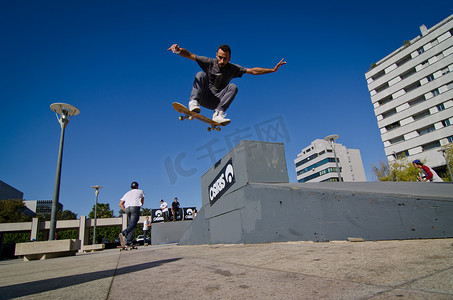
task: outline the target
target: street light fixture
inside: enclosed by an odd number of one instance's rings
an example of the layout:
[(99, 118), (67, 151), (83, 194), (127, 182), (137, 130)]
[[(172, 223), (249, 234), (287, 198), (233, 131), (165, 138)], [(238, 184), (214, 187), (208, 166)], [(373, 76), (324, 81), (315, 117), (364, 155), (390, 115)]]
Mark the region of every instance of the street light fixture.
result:
[(450, 178), (453, 182), (453, 178), (452, 173), (450, 168), (449, 163), (445, 155), (445, 149), (440, 149), (442, 150), (438, 150), (438, 152), (441, 152), (446, 162), (447, 168), (449, 172)]
[(93, 245), (96, 244), (96, 238), (95, 240), (96, 234), (96, 229), (97, 211), (97, 205), (99, 190), (104, 187), (98, 185), (90, 187), (95, 189), (95, 204), (94, 217), (94, 221), (93, 238)]
[(71, 105), (63, 103), (54, 103), (50, 105), (51, 110), (55, 112), (61, 127), (61, 132), (56, 174), (52, 204), (51, 217), (49, 236), (49, 240), (55, 240), (56, 219), (58, 207), (60, 186), (61, 174), (62, 159), (64, 139), (65, 129), (70, 119), (74, 116), (79, 114), (80, 112), (77, 108)]
[(343, 181), (341, 175), (340, 169), (338, 164), (338, 160), (337, 158), (334, 144), (335, 140), (339, 138), (339, 135), (335, 134), (334, 135), (330, 135), (324, 138), (324, 140), (329, 141), (331, 144), (334, 154), (335, 162), (337, 170), (339, 181), (341, 182)]

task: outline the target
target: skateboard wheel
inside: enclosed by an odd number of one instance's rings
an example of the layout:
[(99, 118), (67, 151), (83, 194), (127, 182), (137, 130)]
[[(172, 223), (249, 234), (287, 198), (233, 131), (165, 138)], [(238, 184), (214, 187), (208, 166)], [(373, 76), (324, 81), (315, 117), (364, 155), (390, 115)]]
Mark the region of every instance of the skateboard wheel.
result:
[(210, 127), (208, 127), (207, 130), (210, 131), (213, 129)]
[(179, 120), (182, 121), (184, 120), (183, 116), (179, 116)]
[(189, 120), (193, 120), (193, 116), (189, 116), (188, 118)]

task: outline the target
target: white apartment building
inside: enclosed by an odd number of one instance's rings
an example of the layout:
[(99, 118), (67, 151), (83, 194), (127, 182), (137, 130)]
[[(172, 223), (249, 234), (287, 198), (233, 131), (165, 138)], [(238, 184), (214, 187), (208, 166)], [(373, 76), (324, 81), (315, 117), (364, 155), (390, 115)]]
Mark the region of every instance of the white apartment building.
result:
[(403, 46), (376, 63), (365, 75), (387, 158), (389, 162), (406, 155), (410, 160), (417, 159), (426, 160), (427, 165), (439, 169), (445, 168), (446, 164), (445, 159), (439, 151), (440, 147), (453, 142), (453, 87), (453, 14), (428, 30), (425, 25), (420, 26), (421, 35), (410, 41), (405, 41)]
[(366, 178), (359, 149), (348, 149), (344, 146), (335, 142), (333, 150), (331, 143), (325, 140), (316, 139), (298, 155), (294, 161), (296, 168), (296, 173), (298, 182), (316, 182), (339, 181), (337, 165), (335, 161), (335, 153), (337, 158), (340, 171), (341, 177), (344, 182), (361, 181), (366, 181)]

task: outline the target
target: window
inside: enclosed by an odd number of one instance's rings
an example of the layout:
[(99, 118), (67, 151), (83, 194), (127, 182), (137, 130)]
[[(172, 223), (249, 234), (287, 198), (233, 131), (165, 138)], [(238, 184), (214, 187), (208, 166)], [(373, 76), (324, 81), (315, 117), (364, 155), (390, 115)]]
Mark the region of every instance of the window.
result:
[(376, 80), (381, 77), (385, 75), (385, 71), (383, 70), (377, 73), (373, 76), (371, 78), (374, 80)]
[(439, 89), (436, 89), (432, 91), (432, 95), (435, 96), (436, 96), (440, 94)]
[(402, 74), (401, 73), (400, 77), (402, 80), (407, 78), (416, 73), (416, 69), (414, 68), (412, 68), (410, 69)]
[(385, 83), (380, 86), (376, 88), (375, 89), (376, 93), (378, 93), (388, 88), (389, 86), (389, 84), (387, 83)]
[(443, 103), (442, 103), (438, 105), (436, 105), (436, 107), (438, 110), (439, 111), (445, 110), (445, 107)]
[(414, 106), (423, 102), (426, 100), (424, 95), (421, 96), (415, 99), (408, 102), (408, 103), (410, 106)]
[(447, 137), (447, 139), (449, 143), (453, 143), (453, 136), (449, 136), (451, 137)]
[(420, 54), (424, 53), (424, 48), (422, 47), (418, 49), (417, 50), (418, 54)]
[(400, 121), (397, 121), (397, 122), (390, 124), (386, 126), (385, 127), (387, 131), (390, 131), (397, 128), (401, 126)]
[(300, 166), (317, 157), (319, 155), (315, 153), (315, 154), (312, 155), (304, 159), (297, 163), (296, 162), (296, 167)]
[(450, 71), (448, 67), (445, 67), (447, 68), (442, 69), (442, 75), (445, 75), (449, 73)]
[(378, 102), (380, 106), (385, 104), (393, 100), (393, 96), (391, 95), (389, 96), (388, 96), (378, 101)]
[(411, 54), (407, 55), (398, 61), (396, 63), (397, 66), (399, 67), (406, 63), (412, 59), (411, 55), (409, 55)]
[(388, 141), (392, 144), (394, 144), (399, 143), (404, 141), (404, 139), (405, 141), (404, 136), (401, 136), (397, 137)]
[(430, 115), (430, 114), (429, 110), (425, 110), (415, 115), (413, 115), (413, 119), (416, 120), (422, 119), (423, 118), (429, 115)]
[[(316, 168), (329, 162), (335, 162), (335, 159), (333, 158), (326, 158), (303, 169), (297, 172), (297, 175), (300, 175)], [(339, 162), (338, 158), (337, 161), (338, 162)]]
[(450, 125), (450, 120), (448, 119), (444, 119), (446, 120), (442, 120), (441, 122), (444, 127), (450, 126), (451, 124)]
[(430, 82), (434, 80), (434, 75), (432, 74), (426, 77), (429, 83)]
[(382, 115), (384, 119), (389, 117), (397, 113), (396, 109), (394, 109), (396, 108), (392, 109), (388, 111), (383, 113)]
[(433, 131), (435, 131), (435, 129), (434, 125), (430, 125), (430, 126), (417, 130), (417, 132), (420, 134), (418, 135), (423, 135)]
[(404, 150), (406, 151), (402, 151), (395, 154), (395, 156), (398, 160), (399, 159), (409, 156), (409, 154), (408, 150)]
[(435, 148), (440, 147), (440, 143), (439, 141), (435, 141), (424, 145), (422, 145), (423, 152), (424, 151), (430, 150)]
[(420, 82), (418, 81), (414, 83), (409, 85), (404, 88), (405, 92), (407, 93), (421, 86)]

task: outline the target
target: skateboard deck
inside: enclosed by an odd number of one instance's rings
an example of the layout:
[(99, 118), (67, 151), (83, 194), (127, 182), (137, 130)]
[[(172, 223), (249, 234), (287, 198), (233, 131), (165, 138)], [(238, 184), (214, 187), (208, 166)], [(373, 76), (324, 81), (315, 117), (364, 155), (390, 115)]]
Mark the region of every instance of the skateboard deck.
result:
[(175, 110), (184, 115), (179, 117), (179, 121), (180, 119), (182, 121), (187, 119), (191, 120), (196, 119), (201, 121), (211, 126), (207, 128), (209, 130), (207, 131), (215, 130), (220, 131), (222, 127), (226, 125), (214, 121), (200, 114), (195, 112), (191, 112), (188, 108), (181, 104), (177, 102), (173, 102), (172, 105)]
[(125, 243), (123, 234), (121, 232), (119, 235), (120, 245), (122, 245), (117, 247), (126, 247), (126, 243)]

